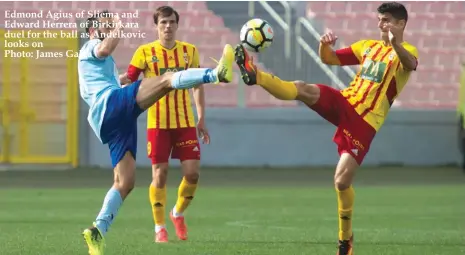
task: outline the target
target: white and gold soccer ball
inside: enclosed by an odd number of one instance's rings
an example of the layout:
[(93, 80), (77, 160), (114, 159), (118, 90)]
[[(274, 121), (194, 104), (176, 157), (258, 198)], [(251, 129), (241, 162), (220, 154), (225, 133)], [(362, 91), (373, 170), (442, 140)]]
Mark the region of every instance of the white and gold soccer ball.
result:
[(266, 20), (256, 18), (250, 20), (244, 24), (240, 32), (240, 40), (242, 45), (248, 50), (254, 52), (261, 52), (272, 44), (274, 36), (273, 28), (271, 26)]

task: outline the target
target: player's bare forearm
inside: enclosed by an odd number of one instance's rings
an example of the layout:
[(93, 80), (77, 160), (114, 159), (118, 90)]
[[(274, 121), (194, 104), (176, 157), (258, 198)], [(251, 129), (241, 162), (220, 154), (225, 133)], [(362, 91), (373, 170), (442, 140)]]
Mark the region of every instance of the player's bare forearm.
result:
[(341, 64), (335, 52), (330, 45), (322, 43), (320, 43), (319, 48), (319, 55), (321, 60), (324, 64), (331, 65), (341, 65)]
[(203, 85), (202, 85), (193, 89), (193, 95), (197, 111), (198, 118), (199, 120), (203, 120), (205, 115), (204, 116), (205, 110), (205, 94)]
[(109, 33), (109, 34), (98, 46), (97, 53), (97, 57), (102, 58), (106, 57), (112, 54), (113, 52), (116, 48), (120, 40), (119, 36), (122, 30), (122, 25), (118, 24), (113, 31)]
[(416, 69), (417, 63), (417, 59), (402, 46), (401, 44), (396, 43), (392, 45), (392, 46), (398, 57), (405, 71), (412, 71)]

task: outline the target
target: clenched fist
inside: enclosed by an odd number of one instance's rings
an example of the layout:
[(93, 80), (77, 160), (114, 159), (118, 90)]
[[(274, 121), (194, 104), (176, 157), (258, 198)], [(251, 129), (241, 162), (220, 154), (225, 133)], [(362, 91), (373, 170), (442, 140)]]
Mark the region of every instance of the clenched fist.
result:
[(320, 41), (321, 44), (331, 45), (335, 45), (335, 43), (338, 38), (332, 31), (330, 31), (321, 36)]

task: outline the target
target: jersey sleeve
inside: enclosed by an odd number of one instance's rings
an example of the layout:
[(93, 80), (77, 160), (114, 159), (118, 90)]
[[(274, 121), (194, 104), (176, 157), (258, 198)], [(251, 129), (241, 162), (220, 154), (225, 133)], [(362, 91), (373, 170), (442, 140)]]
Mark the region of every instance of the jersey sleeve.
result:
[(127, 70), (128, 78), (133, 82), (137, 80), (139, 76), (146, 68), (146, 60), (145, 53), (143, 49), (143, 46), (140, 46), (136, 51), (134, 54), (130, 63)]
[(367, 40), (362, 40), (355, 43), (348, 47), (339, 49), (335, 52), (341, 64), (341, 66), (350, 65), (356, 65), (360, 64), (362, 59), (362, 55), (366, 41)]
[(408, 44), (404, 46), (405, 50), (406, 50), (415, 57), (416, 61), (416, 64), (414, 70), (416, 71), (418, 64), (418, 56), (419, 54), (417, 48), (415, 46)]
[(105, 58), (106, 57), (101, 58), (97, 57), (97, 52), (98, 46), (101, 42), (101, 40), (97, 39), (91, 39), (93, 40), (89, 40), (84, 46), (82, 50), (83, 51), (84, 59), (97, 60), (104, 60)]
[(196, 47), (193, 47), (193, 58), (191, 66), (193, 68), (200, 68), (200, 62), (199, 64), (200, 59), (199, 57), (199, 53)]

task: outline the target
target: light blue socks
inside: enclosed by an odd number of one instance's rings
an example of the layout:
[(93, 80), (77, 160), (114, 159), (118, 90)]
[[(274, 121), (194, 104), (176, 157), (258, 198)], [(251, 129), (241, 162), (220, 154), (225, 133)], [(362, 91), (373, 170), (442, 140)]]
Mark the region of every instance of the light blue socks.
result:
[(122, 198), (118, 190), (111, 188), (106, 194), (102, 208), (96, 219), (96, 226), (101, 232), (104, 236), (108, 231), (108, 230), (117, 214), (119, 209), (123, 202)]
[(213, 71), (213, 69), (207, 68), (193, 68), (186, 70), (177, 72), (173, 74), (171, 82), (173, 88), (178, 89), (187, 89), (192, 88), (205, 83), (215, 83), (218, 79), (216, 75)]

